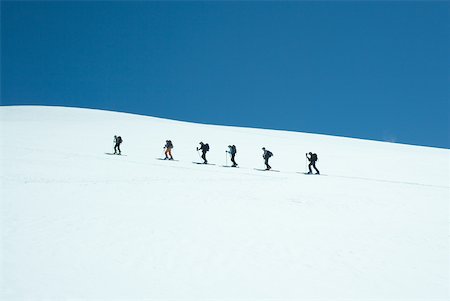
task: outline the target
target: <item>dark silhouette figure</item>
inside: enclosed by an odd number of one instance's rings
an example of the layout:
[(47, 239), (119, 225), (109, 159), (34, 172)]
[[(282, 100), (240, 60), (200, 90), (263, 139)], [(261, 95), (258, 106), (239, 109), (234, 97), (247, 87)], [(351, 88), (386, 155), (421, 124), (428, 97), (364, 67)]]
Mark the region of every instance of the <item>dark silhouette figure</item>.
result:
[(231, 155), (231, 162), (233, 163), (232, 167), (237, 167), (238, 164), (235, 161), (235, 156), (237, 152), (236, 147), (235, 145), (230, 145), (228, 146), (229, 150), (230, 151), (226, 151)]
[(114, 150), (114, 154), (115, 154), (119, 153), (117, 154), (121, 155), (120, 145), (123, 141), (121, 137), (122, 136), (116, 136), (115, 134), (114, 139), (114, 145), (115, 143)]
[(172, 144), (171, 140), (166, 140), (166, 144), (164, 148), (165, 150), (165, 158), (164, 160), (170, 159), (168, 160), (173, 160), (173, 157), (171, 151), (173, 148), (173, 142)]
[(266, 170), (270, 170), (271, 168), (271, 167), (268, 162), (270, 157), (274, 156), (273, 155), (273, 153), (268, 150), (264, 149), (266, 148), (264, 147), (261, 149), (264, 151), (263, 155), (264, 161), (265, 159)]
[(209, 147), (208, 143), (206, 143), (200, 142), (200, 147), (197, 147), (197, 151), (200, 150), (202, 151), (202, 155), (201, 158), (205, 161), (202, 163), (207, 164), (208, 162), (206, 158), (206, 151), (207, 153), (209, 151)]
[(320, 174), (319, 170), (317, 169), (315, 165), (318, 160), (317, 154), (310, 152), (309, 153), (309, 158), (307, 153), (306, 156), (309, 161), (310, 162), (308, 166), (309, 170), (308, 174), (312, 174), (312, 171), (311, 166), (315, 169), (316, 173), (316, 174)]

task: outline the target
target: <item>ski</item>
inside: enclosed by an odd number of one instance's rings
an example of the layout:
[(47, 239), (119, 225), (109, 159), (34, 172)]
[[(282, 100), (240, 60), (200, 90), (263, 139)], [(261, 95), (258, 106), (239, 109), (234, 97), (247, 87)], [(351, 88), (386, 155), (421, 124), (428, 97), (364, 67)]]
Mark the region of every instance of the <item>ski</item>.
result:
[(261, 171), (266, 171), (277, 172), (281, 172), (279, 170), (269, 169), (262, 169), (254, 168), (254, 170)]
[(104, 153), (107, 155), (113, 155), (124, 156), (128, 156), (124, 154), (119, 154), (109, 153)]
[(202, 165), (217, 165), (215, 164), (207, 163), (199, 162), (192, 162), (193, 164)]
[(295, 173), (304, 175), (313, 176), (325, 176), (325, 174), (307, 173), (309, 172), (297, 172)]
[(177, 162), (180, 160), (170, 159), (160, 158), (156, 158), (156, 160), (167, 161), (172, 161)]

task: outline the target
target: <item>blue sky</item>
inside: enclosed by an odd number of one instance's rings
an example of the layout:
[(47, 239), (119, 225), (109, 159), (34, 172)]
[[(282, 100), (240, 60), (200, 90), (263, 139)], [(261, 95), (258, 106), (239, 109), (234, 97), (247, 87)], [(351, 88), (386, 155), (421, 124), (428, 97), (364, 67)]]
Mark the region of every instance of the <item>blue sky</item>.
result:
[(1, 1), (1, 104), (58, 105), (106, 109), (196, 122), (291, 130), (449, 148), (450, 2), (141, 2), (9, 2)]

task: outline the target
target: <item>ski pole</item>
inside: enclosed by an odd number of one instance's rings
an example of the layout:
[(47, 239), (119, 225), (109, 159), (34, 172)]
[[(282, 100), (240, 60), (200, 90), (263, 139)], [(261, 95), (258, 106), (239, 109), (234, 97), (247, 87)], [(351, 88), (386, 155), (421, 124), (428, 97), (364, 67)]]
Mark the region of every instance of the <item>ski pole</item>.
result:
[(228, 166), (227, 159), (228, 159), (227, 152), (228, 151), (225, 151), (226, 161), (225, 167), (226, 166)]

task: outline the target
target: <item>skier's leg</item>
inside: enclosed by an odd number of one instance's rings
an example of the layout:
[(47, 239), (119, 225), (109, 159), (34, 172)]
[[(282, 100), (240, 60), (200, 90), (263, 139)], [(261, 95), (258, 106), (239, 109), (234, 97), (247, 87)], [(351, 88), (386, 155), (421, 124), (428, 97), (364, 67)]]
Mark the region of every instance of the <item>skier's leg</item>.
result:
[(269, 158), (266, 158), (265, 160), (266, 170), (272, 169), (271, 168), (271, 167), (268, 162), (269, 160)]
[(237, 163), (235, 161), (235, 154), (232, 154), (231, 159), (231, 160), (233, 164), (233, 166), (237, 166)]
[(168, 153), (170, 157), (170, 160), (173, 160), (173, 155), (172, 157), (171, 149), (169, 149)]
[(207, 164), (206, 156), (206, 152), (203, 152), (202, 155), (202, 159), (204, 160), (204, 164)]
[(313, 163), (309, 163), (308, 167), (309, 169), (308, 175), (309, 174), (313, 173), (312, 172), (311, 168), (312, 164)]
[(317, 174), (320, 174), (319, 170), (316, 168), (315, 163), (314, 161), (313, 165), (314, 169), (315, 169)]

